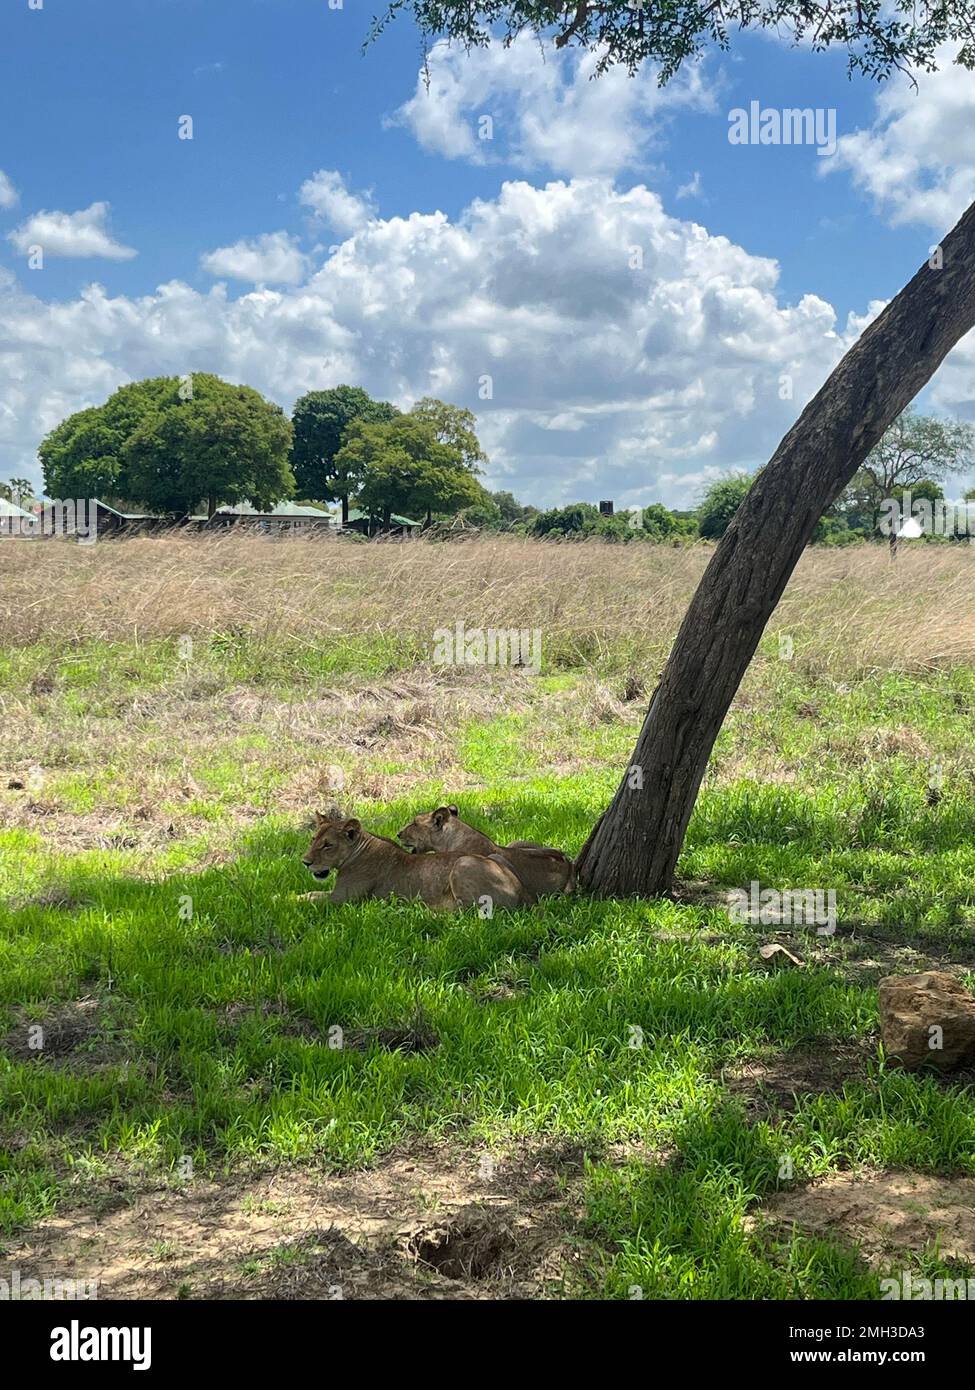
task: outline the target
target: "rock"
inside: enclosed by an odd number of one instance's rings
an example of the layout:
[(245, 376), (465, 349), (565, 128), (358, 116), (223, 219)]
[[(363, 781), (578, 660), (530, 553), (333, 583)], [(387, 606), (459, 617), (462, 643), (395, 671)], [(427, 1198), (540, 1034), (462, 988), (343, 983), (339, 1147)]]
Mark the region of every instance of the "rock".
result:
[(947, 1070), (966, 1064), (975, 1064), (975, 997), (953, 976), (941, 970), (911, 975), (887, 976), (879, 982), (881, 1032), (885, 1051), (903, 1067), (912, 1071), (926, 1066)]
[(777, 966), (785, 965), (796, 966), (802, 966), (803, 962), (780, 943), (769, 943), (759, 947), (759, 955), (767, 962), (772, 962)]

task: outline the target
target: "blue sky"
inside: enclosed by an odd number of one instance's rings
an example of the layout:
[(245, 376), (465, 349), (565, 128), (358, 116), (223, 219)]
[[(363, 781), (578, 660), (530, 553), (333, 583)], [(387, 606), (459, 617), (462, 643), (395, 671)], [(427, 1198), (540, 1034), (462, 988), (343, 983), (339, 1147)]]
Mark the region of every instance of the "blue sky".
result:
[[(0, 24), (0, 416), (0, 474), (39, 476), (33, 456), (42, 434), (71, 410), (100, 401), (120, 382), (159, 371), (208, 370), (255, 385), (289, 409), (300, 391), (352, 379), (403, 405), (428, 392), (474, 407), (492, 463), (487, 480), (540, 504), (613, 495), (620, 503), (691, 502), (707, 478), (727, 468), (760, 464), (870, 315), (905, 282), (973, 196), (975, 77), (948, 66), (914, 93), (900, 80), (886, 90), (847, 74), (843, 55), (813, 55), (767, 37), (746, 38), (659, 93), (651, 73), (589, 82), (584, 60), (523, 45), (513, 54), (434, 53), (430, 93), (419, 81), (420, 36), (403, 20), (361, 53), (376, 0), (195, 0), (45, 0), (40, 10), (8, 0)], [(840, 148), (831, 159), (807, 145), (731, 146), (728, 111), (757, 100), (763, 108), (833, 108)], [(973, 415), (972, 347), (962, 343), (923, 401), (950, 414)], [(43, 268), (28, 269), (27, 246), (44, 245)], [(178, 139), (178, 119), (193, 118), (193, 140)], [(485, 115), (494, 123), (490, 142), (476, 138)], [(792, 399), (780, 399), (783, 372), (792, 379)]]

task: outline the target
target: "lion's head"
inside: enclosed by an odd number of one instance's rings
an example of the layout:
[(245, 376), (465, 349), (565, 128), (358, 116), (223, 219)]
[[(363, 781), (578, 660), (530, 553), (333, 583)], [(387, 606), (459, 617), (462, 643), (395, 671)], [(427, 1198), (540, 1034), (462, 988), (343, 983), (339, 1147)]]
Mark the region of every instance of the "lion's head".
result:
[(302, 861), (316, 879), (325, 879), (333, 869), (338, 869), (346, 862), (358, 843), (362, 832), (359, 820), (354, 818), (346, 818), (333, 809), (327, 813), (316, 812), (315, 817), (315, 831), (309, 848)]
[(452, 805), (440, 807), (431, 812), (419, 814), (407, 825), (400, 830), (397, 837), (403, 845), (418, 852), (434, 851), (444, 851), (450, 848), (452, 826), (450, 821), (458, 816), (458, 806)]

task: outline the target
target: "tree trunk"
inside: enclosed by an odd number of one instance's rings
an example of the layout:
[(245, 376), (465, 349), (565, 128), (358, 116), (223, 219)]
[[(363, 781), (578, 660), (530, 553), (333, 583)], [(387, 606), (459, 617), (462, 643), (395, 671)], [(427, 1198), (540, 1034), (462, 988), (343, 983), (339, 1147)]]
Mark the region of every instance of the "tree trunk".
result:
[(341, 523), (343, 527), (347, 526), (349, 514), (349, 506), (348, 495), (343, 495), (341, 498)]
[(652, 700), (631, 762), (609, 807), (594, 828), (577, 861), (579, 881), (590, 892), (616, 896), (661, 894), (669, 890), (686, 829), (716, 736), (773, 611), (817, 523), (887, 429), (928, 380), (951, 348), (975, 323), (975, 203), (942, 243), (943, 269), (923, 266), (849, 351), (791, 429), (749, 491), (716, 550), (693, 597)]
[(215, 514), (217, 507), (217, 501), (214, 494), (210, 494), (208, 497), (208, 519), (212, 519)]

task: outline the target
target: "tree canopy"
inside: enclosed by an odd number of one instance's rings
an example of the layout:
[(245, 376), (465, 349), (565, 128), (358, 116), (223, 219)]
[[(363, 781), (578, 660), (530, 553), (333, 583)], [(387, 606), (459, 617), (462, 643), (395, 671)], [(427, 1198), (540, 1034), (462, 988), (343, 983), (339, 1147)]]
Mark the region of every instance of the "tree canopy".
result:
[(851, 485), (868, 491), (875, 507), (900, 490), (914, 488), (923, 482), (970, 471), (975, 453), (975, 430), (969, 423), (921, 415), (911, 408), (903, 412), (868, 456)]
[(233, 386), (210, 374), (196, 374), (192, 379), (192, 399), (169, 398), (141, 424), (128, 441), (125, 452), (132, 494), (150, 507), (165, 512), (186, 513), (205, 500), (209, 516), (221, 505), (249, 501), (260, 510), (270, 510), (276, 503), (293, 494), (295, 481), (288, 463), (292, 427), (281, 409), (247, 386)]
[(389, 402), (373, 400), (362, 387), (341, 385), (331, 389), (308, 392), (297, 400), (293, 413), (293, 438), (291, 465), (299, 491), (310, 498), (326, 502), (341, 501), (343, 505), (343, 520), (347, 519), (348, 499), (354, 481), (336, 461), (346, 430), (355, 420), (370, 423), (389, 422), (400, 413)]
[(475, 432), (477, 422), (474, 413), (468, 409), (447, 403), (432, 397), (423, 397), (412, 407), (410, 414), (428, 423), (433, 429), (437, 441), (450, 447), (454, 452), (459, 463), (470, 472), (475, 475), (480, 473), (479, 464), (487, 461), (487, 456), (482, 449)]
[(698, 509), (698, 523), (701, 536), (707, 539), (717, 539), (723, 536), (731, 520), (749, 489), (753, 480), (748, 474), (740, 472), (716, 480), (708, 486)]
[(230, 385), (214, 375), (198, 373), (186, 378), (154, 378), (123, 386), (102, 405), (77, 412), (52, 430), (39, 447), (47, 495), (57, 498), (95, 497), (145, 506), (160, 512), (183, 514), (206, 502), (210, 514), (221, 504), (247, 500), (259, 507), (269, 507), (293, 493), (294, 481), (287, 461), (292, 429), (282, 411), (250, 387)]
[(0, 482), (0, 499), (6, 500), (22, 506), (33, 499), (34, 495), (33, 485), (28, 479), (17, 477), (12, 477), (6, 482)]
[(454, 3), (450, 0), (391, 0), (373, 24), (370, 39), (380, 34), (393, 19), (405, 12), (412, 16), (429, 46), (441, 37), (469, 47), (485, 46), (498, 31), (507, 44), (524, 29), (560, 48), (576, 45), (597, 55), (596, 72), (620, 65), (633, 74), (646, 60), (658, 65), (661, 84), (670, 79), (686, 60), (701, 56), (708, 48), (730, 49), (734, 33), (769, 29), (796, 44), (803, 42), (813, 50), (846, 49), (849, 69), (880, 80), (897, 71), (931, 70), (937, 67), (938, 49), (948, 41), (958, 45), (954, 61), (968, 68), (975, 67), (975, 28), (970, 0), (733, 0), (668, 0), (667, 4), (644, 0), (604, 0), (600, 3), (535, 3), (531, 0), (490, 0), (486, 3)]
[(137, 498), (132, 488), (125, 451), (127, 441), (164, 399), (177, 397), (178, 378), (155, 377), (125, 385), (116, 390), (103, 405), (84, 409), (69, 416), (47, 435), (38, 448), (46, 494), (53, 498), (93, 498), (133, 501)]
[[(483, 504), (488, 498), (457, 444), (441, 440), (428, 412), (424, 414), (408, 413), (386, 423), (353, 422), (345, 432), (345, 443), (336, 457), (336, 464), (353, 483), (355, 503), (371, 516), (379, 517), (387, 527), (393, 513), (424, 517), (429, 521), (434, 513), (450, 515), (467, 506)], [(478, 456), (482, 456), (475, 437), (471, 435)]]

